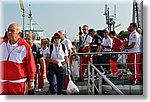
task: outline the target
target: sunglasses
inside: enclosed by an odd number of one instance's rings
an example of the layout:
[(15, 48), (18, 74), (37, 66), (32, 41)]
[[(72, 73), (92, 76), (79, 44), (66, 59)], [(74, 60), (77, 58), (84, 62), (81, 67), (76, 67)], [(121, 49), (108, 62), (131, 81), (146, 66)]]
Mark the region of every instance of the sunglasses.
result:
[(32, 40), (29, 38), (25, 38), (25, 40)]
[(58, 37), (54, 37), (54, 39), (61, 39)]
[(46, 45), (48, 43), (41, 43)]

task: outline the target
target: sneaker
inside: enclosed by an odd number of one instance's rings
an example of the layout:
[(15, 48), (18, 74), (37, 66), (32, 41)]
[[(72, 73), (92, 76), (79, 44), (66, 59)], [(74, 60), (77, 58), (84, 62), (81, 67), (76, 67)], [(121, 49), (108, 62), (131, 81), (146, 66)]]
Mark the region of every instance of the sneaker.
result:
[(41, 92), (43, 90), (41, 89), (37, 89), (36, 92)]
[(137, 85), (138, 80), (137, 79), (133, 81), (135, 82), (132, 83), (132, 85)]

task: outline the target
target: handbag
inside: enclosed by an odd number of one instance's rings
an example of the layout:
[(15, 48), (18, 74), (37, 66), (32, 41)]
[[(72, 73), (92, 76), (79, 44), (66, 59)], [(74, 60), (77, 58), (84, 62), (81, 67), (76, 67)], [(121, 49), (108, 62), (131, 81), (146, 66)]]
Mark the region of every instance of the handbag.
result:
[(79, 92), (79, 89), (78, 88), (71, 79), (70, 74), (69, 76), (69, 82), (67, 88), (67, 94), (69, 95), (70, 94), (74, 94)]
[(67, 66), (66, 62), (59, 62), (62, 64), (60, 66), (58, 65), (60, 69), (64, 69), (68, 67)]
[(66, 68), (67, 68), (67, 64), (65, 62), (61, 62), (61, 66), (60, 66), (57, 64), (50, 62), (48, 66), (50, 68), (52, 68), (56, 70), (62, 70)]

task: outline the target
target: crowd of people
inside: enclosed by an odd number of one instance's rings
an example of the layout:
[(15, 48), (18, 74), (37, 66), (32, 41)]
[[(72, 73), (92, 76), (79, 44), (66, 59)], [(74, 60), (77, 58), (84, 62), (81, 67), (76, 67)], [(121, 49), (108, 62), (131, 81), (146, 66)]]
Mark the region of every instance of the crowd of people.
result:
[[(66, 38), (63, 30), (57, 31), (50, 40), (46, 38), (41, 39), (41, 45), (39, 46), (34, 43), (36, 36), (33, 31), (26, 34), (24, 39), (20, 37), (22, 33), (19, 24), (13, 23), (8, 26), (8, 29), (3, 39), (0, 44), (0, 48), (4, 54), (0, 58), (0, 62), (2, 65), (1, 70), (2, 76), (0, 80), (1, 89), (0, 94), (7, 95), (11, 94), (13, 95), (18, 94), (22, 95), (26, 94), (30, 95), (34, 95), (36, 91), (42, 91), (44, 84), (44, 80), (47, 79), (49, 83), (49, 94), (54, 95), (56, 94), (59, 95), (63, 94), (63, 90), (67, 88), (68, 80), (69, 82), (68, 76), (71, 72), (70, 64), (72, 64), (72, 59), (77, 57), (71, 56), (72, 53), (76, 53), (76, 48), (69, 39)], [(130, 23), (128, 28), (129, 36), (129, 40), (124, 42), (118, 38), (116, 32), (112, 31), (108, 32), (107, 30), (103, 30), (103, 38), (97, 34), (96, 30), (91, 28), (90, 30), (88, 25), (82, 25), (82, 33), (80, 36), (81, 41), (80, 46), (78, 52), (81, 53), (87, 53), (94, 52), (99, 54), (88, 55), (80, 55), (80, 60), (79, 77), (76, 82), (84, 81), (84, 73), (87, 66), (82, 64), (86, 64), (90, 61), (103, 73), (108, 74), (112, 73), (113, 74), (123, 74), (118, 70), (117, 61), (119, 54), (105, 54), (101, 54), (98, 52), (120, 52), (126, 49), (128, 52), (142, 52), (142, 35), (138, 31), (136, 23)], [(134, 54), (130, 53), (132, 54), (128, 54), (127, 63), (129, 63), (125, 69), (130, 69), (131, 73), (133, 74), (132, 79), (132, 84), (137, 84), (138, 80), (142, 80), (140, 73), (143, 69), (140, 63), (142, 63), (142, 53), (136, 53), (136, 72), (134, 66)], [(38, 81), (38, 90), (34, 90), (37, 85), (37, 79)], [(100, 63), (107, 64), (102, 67), (99, 65)], [(70, 60), (69, 59), (70, 56)]]
[[(141, 75), (143, 71), (142, 64), (142, 45), (143, 47), (142, 40), (142, 33), (140, 29), (138, 29), (136, 23), (130, 23), (129, 27), (127, 28), (129, 36), (128, 40), (126, 40), (124, 41), (118, 38), (117, 39), (117, 35), (115, 31), (112, 31), (108, 32), (107, 30), (103, 30), (103, 38), (97, 34), (95, 30), (93, 29), (88, 29), (90, 28), (86, 25), (85, 24), (82, 28), (83, 32), (83, 35), (79, 35), (82, 37), (81, 40), (83, 37), (82, 43), (79, 49), (79, 52), (85, 53), (94, 52), (106, 52), (106, 54), (102, 54), (86, 55), (80, 56), (80, 75), (77, 81), (84, 81), (84, 71), (87, 66), (83, 66), (83, 64), (88, 64), (87, 62), (89, 61), (93, 63), (102, 73), (109, 74), (117, 75), (119, 76), (123, 74), (123, 71), (119, 70), (119, 65), (117, 65), (119, 61), (118, 62), (119, 57), (123, 57), (121, 56), (125, 54), (114, 54), (110, 52), (123, 52), (125, 51), (130, 53), (125, 56), (127, 57), (122, 58), (122, 62), (125, 58), (126, 62), (126, 71), (129, 69), (131, 71), (132, 75), (131, 79), (133, 85), (137, 84), (138, 81), (143, 79), (142, 78)], [(136, 56), (134, 56), (134, 53), (136, 53)], [(98, 65), (98, 64), (102, 64), (103, 65)], [(136, 58), (136, 62), (135, 60)]]

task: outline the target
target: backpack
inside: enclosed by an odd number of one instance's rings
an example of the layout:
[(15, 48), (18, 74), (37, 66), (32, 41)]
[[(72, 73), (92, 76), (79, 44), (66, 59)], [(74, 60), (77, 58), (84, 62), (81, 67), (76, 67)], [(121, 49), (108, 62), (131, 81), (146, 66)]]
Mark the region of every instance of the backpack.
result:
[[(50, 47), (50, 57), (53, 50), (53, 44), (51, 44)], [(64, 54), (65, 52), (65, 45), (61, 43)]]

